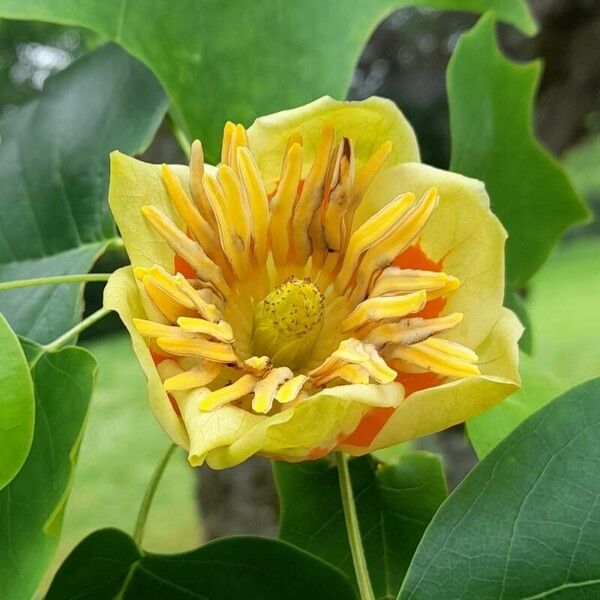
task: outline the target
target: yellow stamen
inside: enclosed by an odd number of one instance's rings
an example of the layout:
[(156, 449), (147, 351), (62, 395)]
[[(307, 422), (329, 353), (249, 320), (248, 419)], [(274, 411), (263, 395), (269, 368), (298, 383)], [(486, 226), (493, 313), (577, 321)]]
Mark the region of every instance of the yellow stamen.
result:
[(288, 151), (284, 163), (279, 184), (271, 204), (271, 217), (269, 225), (269, 234), (274, 263), (278, 269), (285, 264), (288, 257), (290, 246), (290, 228), (294, 205), (301, 176), (303, 150), (301, 145), (293, 142)]
[(176, 326), (163, 324), (139, 318), (133, 318), (133, 324), (137, 331), (144, 337), (154, 338), (168, 336), (187, 335), (180, 328)]
[(191, 316), (195, 314), (195, 310), (183, 306), (156, 284), (155, 280), (149, 275), (143, 276), (143, 285), (148, 295), (155, 305), (165, 318), (172, 322), (176, 322), (177, 318), (183, 314), (186, 314)]
[(185, 317), (180, 317), (177, 321), (178, 324), (184, 331), (188, 332), (208, 335), (220, 341), (228, 343), (233, 343), (234, 339), (234, 335), (231, 326), (225, 321), (221, 321), (214, 323), (204, 319)]
[(276, 401), (281, 404), (285, 404), (290, 402), (297, 398), (302, 388), (309, 378), (305, 374), (300, 374), (285, 382), (277, 391), (275, 397)]
[(252, 235), (254, 242), (254, 251), (256, 260), (258, 264), (262, 264), (266, 260), (268, 247), (268, 235), (269, 205), (265, 187), (255, 162), (248, 148), (242, 147), (238, 149), (237, 155), (240, 177), (243, 182), (248, 198), (253, 225)]
[(163, 163), (162, 170), (162, 176), (169, 195), (179, 214), (191, 231), (196, 240), (213, 260), (221, 254), (220, 249), (219, 242), (214, 230), (204, 218), (185, 191), (179, 180), (167, 165)]
[(416, 200), (414, 194), (408, 193), (396, 198), (361, 225), (351, 236), (341, 269), (335, 281), (336, 290), (343, 291), (349, 284), (362, 255), (379, 242), (391, 234), (398, 226), (401, 219), (413, 206)]
[(262, 357), (253, 356), (243, 361), (243, 369), (247, 371), (256, 376), (263, 376), (266, 372), (272, 368), (271, 359), (267, 356), (260, 356)]
[(481, 374), (476, 363), (478, 359), (475, 353), (461, 345), (437, 338), (431, 338), (409, 346), (391, 344), (383, 349), (384, 356), (390, 360), (398, 359), (412, 363), (420, 367), (438, 374), (450, 377), (461, 377), (476, 376)]
[(252, 218), (246, 196), (243, 192), (238, 179), (232, 168), (227, 165), (220, 165), (218, 168), (218, 180), (223, 191), (223, 198), (225, 199), (229, 221), (236, 233), (242, 240), (246, 249), (250, 249), (250, 243), (252, 227)]
[(267, 413), (271, 408), (278, 388), (285, 382), (289, 380), (293, 377), (293, 373), (288, 367), (279, 367), (272, 370), (262, 379), (258, 381), (254, 389), (254, 397), (252, 403), (253, 410), (258, 413)]
[(229, 160), (230, 148), (233, 135), (235, 128), (235, 124), (230, 121), (227, 121), (224, 127), (222, 147), (221, 156), (221, 163), (227, 164)]
[(408, 345), (416, 343), (428, 338), (433, 335), (453, 328), (462, 322), (463, 317), (462, 313), (454, 313), (449, 315), (437, 318), (426, 319), (422, 318), (409, 318), (396, 323), (391, 323), (380, 325), (371, 330), (365, 337), (365, 341), (373, 344), (377, 346), (381, 346), (387, 343), (396, 343)]
[(231, 363), (236, 362), (237, 358), (230, 344), (215, 342), (197, 338), (190, 339), (178, 337), (158, 337), (157, 342), (158, 346), (168, 353), (179, 356), (194, 356), (203, 358), (211, 361), (223, 363)]
[(380, 275), (376, 280), (369, 294), (371, 297), (389, 294), (394, 294), (407, 293), (423, 289), (428, 292), (444, 288), (450, 279), (457, 279), (442, 272), (422, 270), (404, 269), (392, 266), (384, 269)]
[(203, 361), (202, 364), (195, 366), (188, 370), (168, 378), (164, 381), (163, 386), (167, 392), (179, 391), (183, 391), (196, 388), (200, 388), (209, 384), (217, 377), (221, 369), (221, 364), (209, 361)]
[(353, 146), (351, 140), (343, 138), (338, 151), (337, 173), (334, 178), (334, 186), (330, 193), (326, 207), (324, 207), (323, 224), (324, 237), (328, 247), (333, 250), (337, 251), (341, 250), (345, 231), (344, 215), (352, 197), (352, 189), (354, 182), (354, 165)]
[(245, 374), (232, 384), (215, 391), (210, 392), (200, 399), (199, 404), (199, 409), (203, 411), (210, 411), (220, 406), (240, 399), (252, 392), (258, 379), (251, 374)]
[(393, 260), (409, 245), (413, 242), (420, 233), (435, 209), (439, 198), (436, 189), (433, 188), (426, 192), (416, 205), (401, 219), (392, 233), (380, 243), (368, 250), (357, 270), (357, 279), (355, 287), (352, 293), (354, 300), (362, 298), (365, 294), (374, 273), (390, 265)]
[(185, 260), (196, 272), (200, 278), (213, 284), (225, 294), (229, 289), (224, 279), (221, 268), (208, 258), (201, 246), (182, 232), (172, 221), (153, 206), (143, 206), (141, 210), (144, 216), (152, 226), (163, 238), (175, 253)]
[(292, 242), (293, 258), (296, 265), (304, 265), (310, 256), (312, 249), (309, 233), (309, 228), (315, 212), (321, 203), (324, 184), (334, 140), (334, 128), (327, 124), (322, 130), (321, 139), (312, 164), (303, 186), (301, 194), (295, 207), (292, 219)]
[(195, 139), (191, 146), (190, 161), (190, 188), (193, 200), (205, 220), (210, 224), (213, 229), (216, 233), (216, 221), (209, 202), (202, 184), (204, 173), (204, 154), (201, 142)]
[(348, 332), (358, 328), (368, 323), (388, 319), (396, 319), (411, 313), (417, 312), (422, 308), (426, 301), (426, 293), (422, 290), (414, 293), (398, 296), (386, 296), (367, 299), (358, 305), (342, 323), (342, 332)]
[(209, 321), (216, 322), (221, 319), (221, 312), (215, 305), (204, 298), (203, 292), (208, 292), (207, 297), (213, 293), (208, 290), (197, 290), (179, 273), (174, 279), (176, 286), (181, 292), (187, 296), (201, 316)]
[(205, 189), (218, 224), (221, 243), (225, 253), (228, 258), (237, 277), (242, 280), (247, 278), (249, 268), (245, 245), (243, 239), (234, 228), (236, 224), (230, 220), (225, 211), (227, 204), (227, 200), (220, 185), (212, 176), (205, 174), (203, 181)]

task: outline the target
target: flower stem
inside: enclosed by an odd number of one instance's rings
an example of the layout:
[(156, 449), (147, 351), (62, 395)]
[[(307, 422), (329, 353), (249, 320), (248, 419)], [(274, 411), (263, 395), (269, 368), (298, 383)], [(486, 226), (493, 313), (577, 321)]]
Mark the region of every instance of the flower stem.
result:
[(80, 274), (52, 276), (28, 279), (22, 279), (3, 282), (0, 282), (0, 291), (31, 287), (51, 285), (56, 285), (66, 283), (99, 282), (107, 281), (110, 275), (109, 273), (94, 273), (90, 274)]
[(91, 314), (86, 318), (53, 341), (43, 347), (45, 352), (51, 352), (59, 349), (72, 338), (85, 330), (110, 313), (111, 309), (103, 307)]
[(349, 471), (347, 456), (342, 452), (335, 452), (336, 457), (342, 502), (351, 552), (361, 600), (375, 600), (375, 597), (369, 576), (359, 525)]
[(147, 488), (139, 511), (133, 535), (133, 539), (139, 547), (142, 542), (146, 523), (151, 505), (160, 481), (172, 455), (177, 447), (175, 444), (171, 444), (160, 462), (154, 472)]

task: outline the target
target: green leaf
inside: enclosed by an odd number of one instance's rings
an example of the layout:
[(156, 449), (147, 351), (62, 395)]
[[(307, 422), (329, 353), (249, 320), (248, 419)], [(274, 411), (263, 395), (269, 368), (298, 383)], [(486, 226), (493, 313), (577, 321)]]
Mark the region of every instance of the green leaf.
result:
[(0, 490), (10, 482), (21, 468), (29, 452), (33, 438), (34, 416), (34, 408), (35, 404), (32, 380), (26, 358), (17, 337), (11, 329), (3, 315), (0, 313), (0, 381), (1, 385), (0, 400)]
[(46, 600), (101, 600), (117, 597), (122, 600), (136, 600), (154, 598), (167, 598), (171, 600), (198, 598), (205, 600), (237, 600), (241, 598), (301, 600), (356, 600), (350, 585), (342, 574), (309, 554), (281, 541), (250, 537), (223, 538), (190, 552), (174, 555), (146, 554), (138, 550), (130, 536), (115, 529), (105, 529), (93, 533), (79, 544), (62, 565), (50, 587)]
[(600, 468), (600, 378), (572, 389), (528, 419), (481, 462), (466, 478), (442, 506), (430, 525), (414, 558), (399, 596), (400, 600), (439, 600), (451, 598), (475, 598), (479, 600), (551, 598), (555, 600), (587, 599), (598, 598), (600, 591)]
[(471, 419), (467, 423), (468, 435), (479, 458), (483, 458), (519, 425), (522, 421), (545, 405), (567, 388), (549, 372), (544, 369), (532, 358), (522, 353), (520, 357), (520, 372), (522, 379), (522, 387), (502, 402), (483, 413)]
[(63, 512), (69, 489), (96, 371), (96, 362), (88, 352), (80, 348), (70, 347), (55, 353), (44, 353), (39, 345), (25, 341), (24, 348), (29, 360), (35, 390), (36, 414), (33, 443), (24, 465), (14, 479), (0, 493), (0, 597), (4, 600), (30, 600), (46, 570), (54, 553), (60, 533)]
[[(439, 458), (432, 454), (408, 451), (399, 456), (396, 465), (379, 465), (369, 456), (350, 460), (350, 470), (364, 548), (374, 591), (377, 598), (395, 597), (412, 556), (428, 524), (447, 493), (442, 467)], [(274, 463), (275, 476), (281, 504), (280, 537), (338, 567), (354, 581), (354, 572), (339, 489), (337, 470), (329, 459), (298, 464)]]
[[(40, 97), (0, 120), (0, 208), (3, 226), (0, 230), (0, 281), (55, 275), (87, 273), (116, 234), (107, 203), (109, 152), (117, 148), (129, 153), (138, 153), (149, 144), (167, 109), (166, 96), (152, 74), (141, 64), (114, 45), (107, 45), (83, 57), (62, 72), (48, 80)], [(0, 309), (17, 333), (42, 343), (49, 342), (74, 325), (80, 318), (82, 310), (82, 284), (64, 284), (0, 292)]]
[(541, 266), (558, 238), (569, 225), (586, 219), (588, 213), (560, 165), (534, 138), (532, 123), (534, 99), (541, 71), (541, 63), (516, 64), (505, 58), (497, 46), (494, 19), (485, 16), (472, 30), (461, 36), (448, 68), (447, 76), (452, 142), (451, 170), (483, 180), (487, 186), (493, 209), (509, 233), (507, 244), (507, 280), (513, 287), (525, 283)]
[(345, 98), (359, 54), (378, 23), (396, 8), (415, 6), (478, 11), (493, 10), (497, 16), (532, 34), (537, 29), (524, 0), (351, 0), (291, 2), (287, 0), (238, 0), (234, 2), (205, 1), (117, 0), (74, 4), (72, 0), (0, 0), (0, 16), (17, 19), (31, 19), (81, 25), (99, 32), (117, 42), (151, 68), (168, 92), (178, 112), (178, 118), (188, 136), (201, 138), (209, 157), (214, 161), (218, 154), (223, 125), (227, 119), (249, 124), (255, 117), (300, 105), (326, 94), (339, 98)]

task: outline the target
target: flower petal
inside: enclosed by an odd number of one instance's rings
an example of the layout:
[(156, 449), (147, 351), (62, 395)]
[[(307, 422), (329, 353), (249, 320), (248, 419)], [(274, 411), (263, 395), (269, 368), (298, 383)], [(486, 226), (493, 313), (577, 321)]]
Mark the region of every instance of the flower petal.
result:
[(386, 142), (391, 141), (392, 145), (391, 153), (385, 162), (386, 166), (407, 162), (415, 162), (420, 160), (417, 141), (413, 129), (399, 109), (390, 100), (374, 97), (358, 102), (338, 101), (326, 96), (311, 103), (294, 109), (283, 111), (257, 119), (247, 131), (250, 148), (253, 152), (260, 170), (267, 184), (267, 189), (279, 179), (282, 161), (290, 141), (296, 141), (301, 135), (303, 146), (303, 156), (305, 170), (312, 163), (321, 134), (322, 129), (327, 123), (335, 128), (337, 138), (344, 137), (350, 138), (354, 146), (356, 159), (360, 166)]
[(346, 385), (330, 388), (304, 399), (293, 407), (271, 416), (256, 415), (235, 406), (227, 405), (210, 412), (203, 412), (198, 409), (197, 394), (179, 395), (180, 408), (190, 437), (189, 461), (194, 467), (206, 462), (210, 467), (218, 469), (227, 468), (240, 463), (256, 453), (286, 460), (297, 461), (312, 457), (314, 452), (324, 454), (335, 447), (337, 443), (355, 429), (362, 418), (371, 407), (395, 407), (402, 398), (402, 388), (397, 382), (385, 385)]
[(160, 424), (175, 443), (185, 448), (189, 447), (189, 440), (183, 422), (177, 415), (166, 393), (149, 349), (146, 343), (134, 325), (133, 318), (140, 318), (145, 319), (147, 315), (144, 309), (136, 281), (131, 267), (125, 267), (113, 272), (104, 291), (104, 306), (117, 312), (127, 328), (131, 337), (133, 348), (148, 382), (148, 396), (150, 407)]
[(441, 336), (475, 349), (487, 336), (499, 317), (504, 295), (504, 249), (506, 233), (500, 222), (490, 210), (488, 197), (483, 182), (421, 164), (401, 164), (381, 172), (372, 184), (357, 212), (354, 227), (358, 226), (399, 194), (412, 192), (419, 196), (432, 187), (437, 187), (439, 194), (439, 203), (422, 232), (419, 243), (422, 250), (435, 262), (442, 262), (442, 270), (460, 280), (460, 287), (449, 296), (443, 313), (461, 312), (464, 316), (462, 324)]
[(501, 401), (518, 388), (520, 384), (518, 369), (518, 349), (517, 342), (523, 329), (515, 315), (507, 309), (502, 309), (500, 317), (487, 338), (477, 349), (480, 360), (481, 376), (460, 379), (438, 386), (415, 392), (402, 400), (373, 441), (369, 448), (354, 446), (342, 446), (343, 449), (353, 454), (361, 454), (433, 433), (462, 422), (480, 413)]
[[(151, 267), (159, 264), (169, 272), (173, 272), (174, 253), (160, 235), (155, 231), (142, 214), (142, 207), (148, 205), (159, 210), (185, 231), (185, 227), (181, 218), (168, 195), (162, 179), (162, 166), (150, 164), (137, 160), (115, 150), (110, 157), (110, 172), (109, 203), (127, 250), (131, 263), (135, 267)], [(189, 167), (181, 165), (175, 165), (170, 168), (179, 179), (185, 189), (188, 189)]]

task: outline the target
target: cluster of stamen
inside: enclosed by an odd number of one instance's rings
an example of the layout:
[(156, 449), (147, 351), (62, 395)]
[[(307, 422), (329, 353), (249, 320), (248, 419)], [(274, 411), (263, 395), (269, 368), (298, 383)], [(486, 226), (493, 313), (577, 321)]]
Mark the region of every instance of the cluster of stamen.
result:
[(141, 209), (149, 224), (168, 244), (176, 256), (174, 274), (158, 266), (136, 269), (135, 274), (150, 302), (147, 319), (135, 319), (135, 325), (157, 358), (165, 389), (176, 398), (180, 392), (192, 392), (201, 410), (210, 411), (229, 402), (261, 414), (284, 409), (323, 387), (342, 384), (390, 383), (402, 373), (432, 372), (444, 378), (478, 375), (477, 356), (466, 347), (435, 336), (460, 324), (462, 313), (426, 318), (421, 313), (428, 302), (448, 295), (460, 285), (456, 278), (442, 272), (393, 266), (396, 257), (416, 242), (438, 203), (438, 192), (432, 188), (419, 198), (409, 193), (397, 197), (358, 227), (353, 226), (356, 210), (369, 185), (392, 150), (390, 142), (383, 144), (359, 169), (351, 140), (344, 137), (336, 144), (334, 128), (325, 125), (312, 162), (304, 161), (301, 137), (290, 137), (280, 176), (270, 194), (248, 146), (244, 127), (226, 124), (220, 165), (207, 173), (200, 141), (192, 144), (189, 191), (169, 167), (163, 164), (162, 179), (182, 226), (151, 205)]

